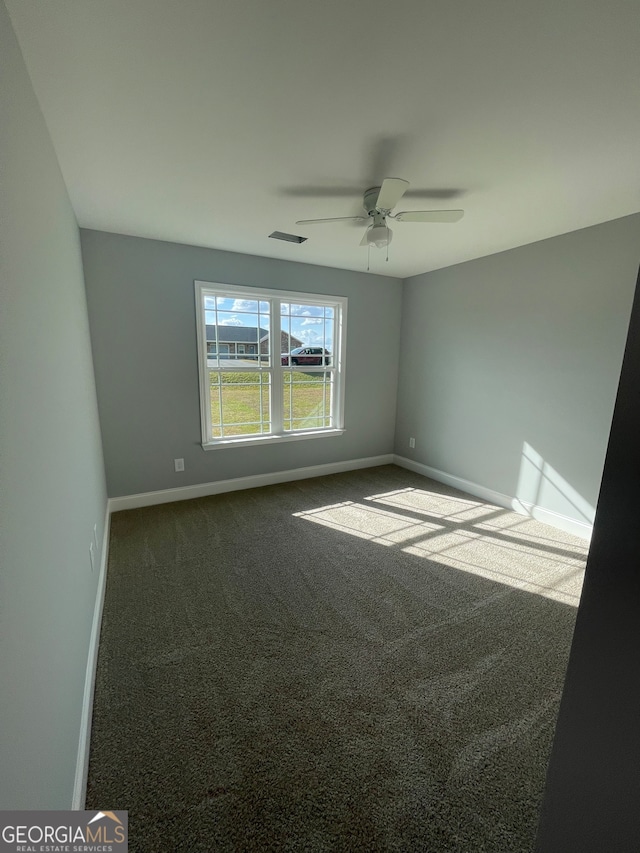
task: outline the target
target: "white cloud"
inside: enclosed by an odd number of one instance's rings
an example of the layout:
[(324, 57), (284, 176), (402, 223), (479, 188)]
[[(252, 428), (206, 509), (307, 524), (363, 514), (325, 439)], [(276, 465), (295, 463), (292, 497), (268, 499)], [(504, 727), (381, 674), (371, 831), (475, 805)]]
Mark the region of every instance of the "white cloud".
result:
[(308, 317), (313, 316), (318, 317), (322, 317), (324, 312), (322, 307), (318, 306), (308, 306), (292, 304), (289, 307), (289, 313), (293, 316), (303, 316)]
[(308, 317), (302, 321), (301, 326), (316, 325), (322, 325), (325, 321), (321, 318), (314, 318)]
[(237, 317), (233, 317), (220, 321), (219, 325), (224, 326), (242, 326), (243, 324), (241, 320)]
[[(306, 329), (301, 331), (296, 335), (307, 345), (321, 345), (323, 342), (323, 335), (319, 333), (312, 329)], [(329, 344), (328, 340), (326, 344)]]

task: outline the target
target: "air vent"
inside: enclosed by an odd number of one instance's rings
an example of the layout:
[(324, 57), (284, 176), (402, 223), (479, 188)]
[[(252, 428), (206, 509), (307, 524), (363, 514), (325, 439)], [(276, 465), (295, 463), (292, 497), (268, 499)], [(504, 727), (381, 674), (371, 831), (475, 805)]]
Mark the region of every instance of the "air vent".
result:
[(279, 231), (275, 231), (268, 236), (271, 238), (299, 244), (305, 242), (308, 238)]

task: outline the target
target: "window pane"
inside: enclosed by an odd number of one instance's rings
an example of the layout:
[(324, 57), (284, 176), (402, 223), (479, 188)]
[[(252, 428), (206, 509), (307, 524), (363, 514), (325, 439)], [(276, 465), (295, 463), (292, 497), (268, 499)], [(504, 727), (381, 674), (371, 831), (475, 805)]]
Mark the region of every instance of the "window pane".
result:
[(257, 371), (247, 372), (227, 372), (210, 370), (210, 387), (212, 438), (221, 438), (246, 435), (264, 434), (270, 432), (270, 392), (269, 375)]
[(227, 310), (231, 309), (235, 300), (231, 297), (225, 297), (218, 296), (216, 299), (216, 305), (219, 310)]
[(331, 364), (334, 341), (334, 309), (310, 303), (308, 304), (282, 304), (281, 319), (281, 362), (283, 366), (326, 366)]
[(310, 429), (328, 427), (332, 427), (332, 403), (333, 375), (330, 371), (318, 372), (307, 372), (295, 370), (285, 370), (283, 374), (284, 430)]
[[(268, 315), (243, 311), (207, 311), (205, 312), (206, 330), (207, 360), (219, 358), (214, 364), (221, 367), (265, 365), (269, 363), (269, 348)], [(247, 305), (258, 306), (258, 301), (244, 301)]]

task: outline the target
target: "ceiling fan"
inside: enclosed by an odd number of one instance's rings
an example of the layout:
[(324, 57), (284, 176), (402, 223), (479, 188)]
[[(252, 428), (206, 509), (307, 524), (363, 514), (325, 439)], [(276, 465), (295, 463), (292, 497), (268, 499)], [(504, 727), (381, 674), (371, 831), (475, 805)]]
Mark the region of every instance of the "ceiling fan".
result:
[(298, 226), (330, 222), (347, 221), (369, 223), (360, 244), (362, 246), (373, 246), (380, 248), (388, 246), (393, 236), (386, 220), (434, 223), (455, 223), (464, 216), (464, 210), (442, 210), (402, 211), (395, 214), (390, 213), (409, 187), (409, 182), (399, 178), (386, 177), (380, 186), (373, 187), (365, 191), (363, 199), (363, 206), (368, 216), (355, 216), (302, 220), (297, 221)]

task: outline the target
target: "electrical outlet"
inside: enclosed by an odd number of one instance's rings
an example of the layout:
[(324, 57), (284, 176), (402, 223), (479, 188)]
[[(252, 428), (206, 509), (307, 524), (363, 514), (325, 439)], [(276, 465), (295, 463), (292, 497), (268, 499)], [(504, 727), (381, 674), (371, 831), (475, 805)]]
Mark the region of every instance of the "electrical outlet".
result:
[(91, 542), (89, 548), (91, 566), (91, 570), (94, 571), (95, 567), (95, 555), (94, 546), (93, 542)]
[(179, 472), (184, 471), (184, 461), (183, 457), (178, 459), (174, 459), (174, 464), (175, 472)]
[(415, 447), (415, 439), (414, 437), (410, 437), (409, 440), (409, 447), (412, 449), (416, 448)]

